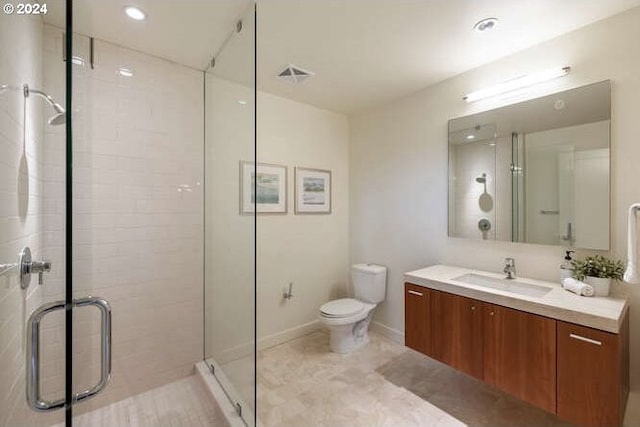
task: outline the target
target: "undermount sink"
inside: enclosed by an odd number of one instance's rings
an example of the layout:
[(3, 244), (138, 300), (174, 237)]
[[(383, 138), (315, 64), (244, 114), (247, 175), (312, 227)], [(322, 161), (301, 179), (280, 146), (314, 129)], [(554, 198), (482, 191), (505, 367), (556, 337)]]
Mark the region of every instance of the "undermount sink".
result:
[(542, 286), (525, 283), (510, 279), (499, 279), (477, 274), (469, 273), (452, 279), (454, 280), (478, 286), (486, 287), (512, 293), (528, 296), (540, 298), (546, 295), (552, 289)]

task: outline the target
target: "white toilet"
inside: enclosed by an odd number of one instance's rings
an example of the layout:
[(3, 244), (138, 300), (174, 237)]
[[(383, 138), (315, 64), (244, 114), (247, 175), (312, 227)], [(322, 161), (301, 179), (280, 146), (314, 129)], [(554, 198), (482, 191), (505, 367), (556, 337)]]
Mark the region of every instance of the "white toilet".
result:
[(386, 292), (386, 267), (372, 264), (356, 264), (351, 267), (351, 276), (354, 290), (355, 298), (346, 298), (334, 300), (323, 304), (320, 309), (320, 321), (330, 329), (330, 346), (332, 351), (338, 353), (348, 353), (368, 344), (368, 326), (373, 315), (373, 311), (377, 304), (384, 301)]

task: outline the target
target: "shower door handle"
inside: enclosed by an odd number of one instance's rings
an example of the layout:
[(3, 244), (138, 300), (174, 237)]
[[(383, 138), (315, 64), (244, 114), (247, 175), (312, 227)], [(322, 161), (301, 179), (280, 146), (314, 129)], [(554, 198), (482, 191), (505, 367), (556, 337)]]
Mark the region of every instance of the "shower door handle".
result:
[(100, 381), (95, 386), (75, 394), (73, 399), (73, 403), (80, 402), (91, 398), (102, 391), (107, 385), (111, 377), (111, 307), (107, 301), (97, 297), (87, 297), (73, 300), (73, 305), (77, 307), (84, 307), (92, 305), (100, 310), (101, 318), (100, 322), (101, 324), (102, 346), (100, 352), (101, 369), (100, 370)]
[(112, 368), (111, 335), (111, 327), (112, 319), (110, 306), (106, 300), (96, 297), (88, 297), (74, 300), (74, 306), (78, 307), (89, 306), (96, 306), (101, 312), (101, 374), (100, 381), (93, 387), (85, 390), (74, 395), (73, 403), (81, 402), (94, 396), (102, 391), (110, 381)]
[[(66, 309), (66, 301), (58, 301), (43, 305), (34, 311), (28, 320), (27, 335), (27, 380), (26, 395), (28, 404), (32, 409), (42, 412), (51, 411), (63, 408), (65, 404), (64, 398), (53, 401), (43, 400), (40, 393), (40, 325), (43, 318), (48, 314), (54, 311)], [(90, 398), (101, 392), (106, 386), (110, 380), (112, 364), (111, 341), (111, 308), (106, 300), (96, 297), (87, 297), (73, 300), (72, 307), (96, 306), (101, 312), (101, 379), (94, 387), (75, 394), (73, 398), (73, 404)]]
[(64, 309), (66, 305), (66, 301), (58, 301), (43, 305), (34, 311), (28, 320), (27, 335), (27, 350), (26, 354), (27, 370), (26, 398), (29, 406), (34, 410), (42, 412), (50, 411), (60, 409), (65, 406), (65, 399), (63, 398), (53, 401), (47, 401), (42, 399), (40, 393), (40, 324), (43, 317), (51, 312)]

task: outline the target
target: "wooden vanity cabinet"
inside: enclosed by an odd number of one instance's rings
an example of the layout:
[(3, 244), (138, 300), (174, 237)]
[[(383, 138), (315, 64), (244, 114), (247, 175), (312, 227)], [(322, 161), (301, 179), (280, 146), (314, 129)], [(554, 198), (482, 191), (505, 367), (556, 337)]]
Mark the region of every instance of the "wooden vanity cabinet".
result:
[(629, 389), (629, 316), (626, 312), (620, 332), (615, 334), (557, 320), (557, 415), (561, 418), (585, 427), (621, 427)]
[(427, 288), (407, 283), (405, 283), (405, 345), (426, 355), (430, 355), (431, 351), (430, 299), (432, 291)]
[(431, 297), (431, 356), (440, 361), (472, 376), (482, 379), (483, 375), (483, 354), (482, 303), (471, 299), (439, 291), (433, 291)]
[(573, 424), (585, 427), (618, 427), (622, 425), (629, 389), (629, 310), (624, 313), (619, 333), (611, 333), (441, 291), (411, 284), (405, 282), (405, 341), (408, 346), (549, 412)]
[(496, 305), (485, 303), (483, 307), (483, 319), (484, 381), (521, 399), (552, 413), (556, 413), (556, 320)]

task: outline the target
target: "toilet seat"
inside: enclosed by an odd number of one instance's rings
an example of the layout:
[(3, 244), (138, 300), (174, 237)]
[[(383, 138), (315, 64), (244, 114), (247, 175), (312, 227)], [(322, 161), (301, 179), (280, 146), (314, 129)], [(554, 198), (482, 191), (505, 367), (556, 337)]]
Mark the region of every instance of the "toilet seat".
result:
[(355, 299), (349, 298), (341, 298), (343, 299), (334, 300), (326, 303), (321, 306), (320, 311), (322, 316), (328, 318), (344, 318), (354, 316), (360, 314), (365, 309), (365, 305), (361, 302)]

